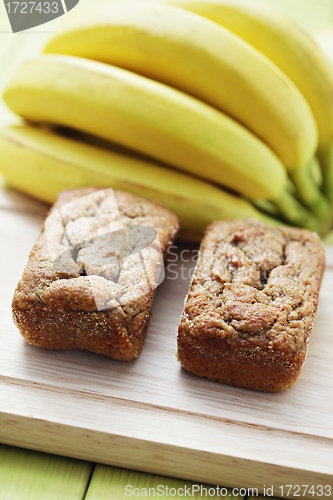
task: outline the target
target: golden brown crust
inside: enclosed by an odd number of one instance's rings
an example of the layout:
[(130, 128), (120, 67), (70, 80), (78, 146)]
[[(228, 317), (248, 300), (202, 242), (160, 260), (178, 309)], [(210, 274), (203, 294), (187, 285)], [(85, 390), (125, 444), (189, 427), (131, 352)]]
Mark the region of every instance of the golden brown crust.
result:
[(317, 308), (320, 285), (324, 269), (324, 248), (318, 237), (307, 230), (283, 227), (274, 228), (264, 223), (249, 219), (238, 221), (217, 221), (208, 227), (201, 245), (199, 258), (186, 301), (178, 335), (178, 357), (183, 367), (192, 373), (225, 383), (265, 391), (280, 391), (292, 386), (301, 372)]
[[(123, 360), (131, 360), (139, 355), (145, 340), (150, 311), (156, 288), (156, 282), (166, 250), (176, 237), (179, 226), (177, 217), (160, 204), (120, 191), (113, 191), (115, 199), (106, 195), (104, 190), (97, 188), (87, 188), (62, 192), (50, 212), (51, 216), (45, 222), (42, 233), (31, 252), (29, 261), (15, 292), (12, 305), (14, 321), (27, 342), (39, 346), (58, 349), (79, 348)], [(147, 232), (146, 228), (153, 228), (159, 237), (159, 244), (150, 241), (156, 234)], [(61, 218), (57, 215), (61, 206)], [(118, 230), (125, 225), (126, 231)], [(52, 253), (56, 251), (56, 259)]]

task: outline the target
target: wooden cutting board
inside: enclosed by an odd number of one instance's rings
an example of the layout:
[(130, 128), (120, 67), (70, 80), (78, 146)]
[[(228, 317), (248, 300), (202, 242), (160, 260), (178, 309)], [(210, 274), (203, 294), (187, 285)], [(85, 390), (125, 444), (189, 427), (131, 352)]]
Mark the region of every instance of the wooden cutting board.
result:
[[(87, 352), (73, 351), (52, 351), (27, 345), (13, 324), (11, 316), (11, 301), (16, 284), (19, 280), (46, 213), (46, 206), (10, 190), (0, 190), (0, 441), (4, 443), (134, 469), (226, 486), (253, 487), (264, 493), (264, 487), (273, 487), (274, 496), (287, 496), (286, 485), (333, 485), (333, 251), (328, 249), (327, 267), (322, 288), (319, 311), (302, 375), (294, 387), (282, 393), (263, 393), (227, 386), (194, 376), (184, 371), (176, 360), (176, 340), (177, 328), (196, 254), (196, 247), (181, 247), (173, 249), (166, 267), (166, 278), (157, 291), (145, 347), (137, 361), (121, 362)], [(302, 498), (314, 498), (318, 495), (306, 494)]]

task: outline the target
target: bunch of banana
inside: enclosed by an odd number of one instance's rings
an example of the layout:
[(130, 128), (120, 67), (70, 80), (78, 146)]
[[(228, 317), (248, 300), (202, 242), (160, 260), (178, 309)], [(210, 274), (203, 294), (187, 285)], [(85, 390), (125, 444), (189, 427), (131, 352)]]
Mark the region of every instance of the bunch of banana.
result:
[(124, 190), (149, 199), (158, 200), (178, 215), (182, 229), (181, 236), (189, 241), (199, 241), (205, 228), (213, 219), (253, 217), (276, 224), (274, 220), (257, 210), (245, 199), (226, 192), (209, 183), (131, 154), (114, 147), (99, 147), (92, 143), (80, 141), (74, 138), (65, 136), (58, 132), (30, 126), (11, 126), (0, 130), (0, 160), (1, 170), (10, 185), (46, 202), (53, 203), (58, 193), (65, 189), (95, 185)]
[(226, 29), (199, 16), (173, 6), (150, 2), (140, 1), (131, 3), (123, 1), (107, 3), (102, 9), (95, 9), (72, 21), (70, 27), (57, 34), (46, 46), (45, 52), (72, 55), (96, 60), (114, 65), (169, 85), (197, 98), (215, 107), (232, 117), (252, 131), (271, 147), (288, 169), (295, 169), (308, 161), (315, 152), (318, 134), (314, 118), (307, 101), (289, 78), (258, 51)]
[[(55, 132), (26, 127), (5, 130), (0, 137), (0, 168), (11, 185), (51, 202), (62, 188), (89, 184), (116, 187), (159, 200), (178, 214), (183, 226), (183, 237), (194, 240), (200, 237), (205, 226), (213, 219), (254, 216), (268, 220), (280, 219), (324, 234), (332, 226), (332, 209), (328, 200), (333, 201), (333, 71), (319, 49), (294, 25), (274, 11), (249, 0), (166, 0), (159, 2), (137, 0), (133, 2), (116, 1), (93, 9), (71, 20), (71, 24), (53, 37), (45, 48), (46, 54), (20, 65), (8, 83), (3, 98), (14, 112), (32, 122), (68, 127), (125, 147), (150, 157), (144, 160), (130, 154), (64, 137)], [(321, 162), (323, 180), (319, 174), (316, 151)], [(316, 70), (309, 71), (309, 59)], [(227, 188), (238, 194), (228, 193), (222, 188)]]
[(4, 94), (5, 101), (14, 112), (34, 122), (45, 122), (78, 129), (122, 145), (178, 168), (228, 187), (249, 198), (276, 198), (283, 188), (286, 177), (285, 170), (280, 160), (265, 144), (234, 120), (202, 102), (172, 88), (125, 70), (110, 65), (72, 56), (45, 55), (23, 63), (13, 75)]
[(287, 75), (303, 94), (311, 108), (316, 121), (319, 133), (319, 155), (323, 170), (324, 183), (323, 188), (329, 199), (333, 203), (333, 159), (331, 153), (333, 141), (333, 66), (319, 46), (310, 36), (293, 21), (266, 3), (254, 0), (160, 0), (171, 5), (177, 6), (208, 19), (229, 30), (263, 54)]

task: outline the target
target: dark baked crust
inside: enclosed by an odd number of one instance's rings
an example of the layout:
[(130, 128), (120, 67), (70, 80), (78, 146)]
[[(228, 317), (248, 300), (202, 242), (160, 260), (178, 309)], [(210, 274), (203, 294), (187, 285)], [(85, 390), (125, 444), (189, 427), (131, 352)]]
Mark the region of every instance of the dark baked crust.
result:
[(201, 245), (199, 258), (190, 287), (178, 333), (178, 358), (184, 368), (197, 375), (228, 384), (264, 391), (281, 391), (293, 385), (300, 373), (304, 361), (317, 308), (320, 285), (324, 269), (324, 247), (316, 235), (306, 230), (284, 227), (274, 228), (264, 223), (250, 219), (237, 221), (220, 221), (212, 223), (207, 229)]
[[(119, 212), (112, 206), (104, 191), (96, 187), (66, 191), (60, 194), (50, 213), (56, 216), (62, 206), (62, 224), (56, 218), (50, 223), (48, 218), (30, 256), (29, 261), (15, 292), (12, 305), (14, 320), (25, 340), (31, 344), (54, 349), (80, 348), (122, 360), (130, 360), (138, 356), (144, 343), (150, 311), (156, 288), (154, 284), (161, 265), (161, 250), (163, 256), (176, 237), (179, 227), (178, 219), (162, 205), (121, 191), (113, 191)], [(123, 232), (115, 232), (120, 223), (138, 232), (133, 235), (133, 255), (124, 254)], [(146, 247), (144, 234), (138, 226), (152, 227), (158, 232), (160, 248), (154, 243)], [(84, 241), (88, 234), (102, 234), (75, 248), (75, 241)], [(50, 252), (50, 248), (61, 254), (60, 260), (54, 260)], [(140, 249), (140, 244), (143, 249), (145, 268), (136, 249)], [(102, 308), (97, 307), (97, 300), (103, 300), (107, 304)], [(94, 195), (93, 200), (86, 198), (90, 193)], [(68, 209), (69, 202), (76, 202)]]

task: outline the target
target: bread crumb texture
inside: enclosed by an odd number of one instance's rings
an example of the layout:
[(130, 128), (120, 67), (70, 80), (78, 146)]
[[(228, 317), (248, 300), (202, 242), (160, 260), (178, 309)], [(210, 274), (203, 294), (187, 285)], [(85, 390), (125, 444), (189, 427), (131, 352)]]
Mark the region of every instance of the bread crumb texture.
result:
[(200, 248), (200, 254), (187, 297), (178, 335), (178, 358), (185, 369), (197, 375), (228, 384), (264, 391), (281, 391), (293, 385), (299, 375), (304, 362), (318, 304), (319, 291), (324, 269), (324, 248), (319, 238), (307, 230), (285, 227), (274, 228), (268, 224), (251, 219), (235, 221), (217, 221), (208, 227)]
[(42, 233), (31, 252), (28, 263), (15, 292), (12, 305), (14, 321), (27, 342), (39, 346), (58, 349), (80, 348), (124, 360), (130, 360), (138, 356), (144, 343), (150, 311), (160, 273), (163, 266), (163, 256), (176, 237), (179, 227), (178, 219), (162, 205), (125, 192), (95, 188), (66, 191), (60, 194), (43, 227)]

